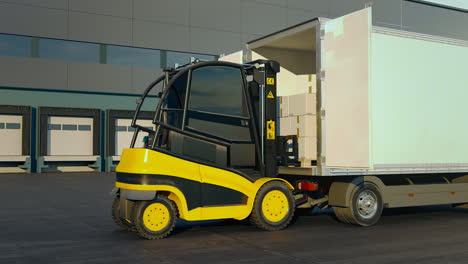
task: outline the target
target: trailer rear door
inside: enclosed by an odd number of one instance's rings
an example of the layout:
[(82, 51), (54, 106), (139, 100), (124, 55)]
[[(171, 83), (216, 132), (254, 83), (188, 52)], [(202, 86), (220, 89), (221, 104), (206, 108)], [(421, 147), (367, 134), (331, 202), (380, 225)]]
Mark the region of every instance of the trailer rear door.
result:
[(370, 74), (371, 26), (371, 8), (367, 8), (351, 14), (328, 21), (325, 25), (324, 45), (325, 53), (324, 70), (325, 114), (325, 126), (326, 166), (333, 168), (371, 168), (369, 117)]

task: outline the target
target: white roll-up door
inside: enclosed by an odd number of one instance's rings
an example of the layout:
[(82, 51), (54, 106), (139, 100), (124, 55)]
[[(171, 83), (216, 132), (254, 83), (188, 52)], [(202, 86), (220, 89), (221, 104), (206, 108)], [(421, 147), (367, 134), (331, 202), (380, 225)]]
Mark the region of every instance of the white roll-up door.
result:
[(9, 156), (18, 156), (22, 155), (22, 124), (23, 120), (22, 116), (18, 115), (0, 115), (0, 155), (4, 156), (8, 155)]
[(50, 116), (48, 119), (48, 124), (47, 131), (48, 141), (47, 155), (51, 156), (58, 155), (84, 155), (89, 156), (93, 155), (93, 118), (77, 117), (64, 117)]

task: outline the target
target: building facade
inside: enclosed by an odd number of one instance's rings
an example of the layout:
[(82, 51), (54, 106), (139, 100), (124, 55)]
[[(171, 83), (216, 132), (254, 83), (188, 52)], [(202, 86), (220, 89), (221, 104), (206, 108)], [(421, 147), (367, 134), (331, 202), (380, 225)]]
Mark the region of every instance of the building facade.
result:
[[(121, 149), (109, 133), (123, 132), (118, 120), (108, 123), (109, 117), (122, 113), (122, 117), (130, 118), (123, 112), (135, 109), (137, 99), (148, 84), (162, 74), (162, 67), (185, 64), (194, 58), (205, 60), (215, 60), (222, 54), (228, 54), (242, 49), (245, 42), (315, 17), (335, 18), (368, 6), (373, 6), (373, 25), (459, 39), (468, 40), (468, 11), (460, 8), (443, 7), (425, 1), (407, 0), (142, 0), (0, 0), (0, 105), (11, 110), (0, 111), (0, 131), (6, 135), (0, 142), (9, 137), (30, 137), (30, 141), (22, 140), (22, 146), (17, 146), (18, 139), (2, 143), (12, 145), (0, 154), (0, 164), (17, 167), (22, 166), (31, 171), (56, 170), (58, 162), (82, 163), (100, 170), (109, 170), (119, 153), (109, 149), (108, 145)], [(80, 133), (80, 126), (91, 134), (82, 137), (93, 140), (86, 153), (60, 150), (56, 156), (73, 156), (76, 158), (47, 158), (58, 143), (50, 138), (55, 133)], [(89, 113), (81, 118), (96, 118), (95, 110), (99, 113), (99, 127), (91, 124), (97, 120), (79, 121), (80, 116), (71, 111), (68, 117), (77, 119), (54, 124), (54, 111), (64, 112), (68, 108), (81, 108), (76, 113), (86, 113), (82, 109), (89, 109)], [(23, 122), (28, 119), (30, 132), (25, 132), (26, 124), (7, 120), (15, 112), (5, 105), (31, 107), (30, 119), (23, 115)], [(92, 156), (92, 162), (81, 160), (75, 156)], [(13, 136), (13, 127), (17, 127), (18, 133)], [(149, 105), (144, 109), (152, 110), (154, 106)], [(109, 114), (110, 110), (122, 111)], [(41, 121), (42, 113), (47, 121)]]

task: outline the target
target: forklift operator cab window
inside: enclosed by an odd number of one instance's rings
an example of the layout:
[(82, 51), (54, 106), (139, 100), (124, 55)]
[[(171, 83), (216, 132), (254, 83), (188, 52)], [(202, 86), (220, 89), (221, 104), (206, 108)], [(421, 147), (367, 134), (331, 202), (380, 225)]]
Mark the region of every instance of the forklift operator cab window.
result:
[(243, 102), (242, 77), (240, 70), (241, 69), (223, 66), (210, 66), (208, 67), (200, 68), (193, 71), (192, 75), (190, 96), (189, 109), (194, 110), (219, 114), (243, 117), (248, 117), (245, 105)]
[(164, 102), (162, 109), (165, 113), (166, 123), (170, 125), (178, 128), (182, 128), (182, 123), (183, 111), (185, 102), (187, 82), (187, 72), (177, 79), (169, 90)]
[[(249, 114), (247, 108), (246, 100), (243, 90), (243, 78), (240, 68), (225, 66), (207, 66), (198, 69), (194, 69), (191, 75), (190, 90), (190, 96), (188, 102), (188, 107), (186, 124), (185, 128), (190, 131), (205, 136), (219, 140), (230, 142), (231, 146), (228, 161), (232, 167), (249, 167), (254, 166), (255, 158), (254, 145), (252, 141), (249, 125)], [(204, 160), (222, 165), (226, 160), (226, 151), (222, 155), (219, 148), (200, 142), (193, 142), (188, 141), (183, 143), (187, 150), (184, 154)]]

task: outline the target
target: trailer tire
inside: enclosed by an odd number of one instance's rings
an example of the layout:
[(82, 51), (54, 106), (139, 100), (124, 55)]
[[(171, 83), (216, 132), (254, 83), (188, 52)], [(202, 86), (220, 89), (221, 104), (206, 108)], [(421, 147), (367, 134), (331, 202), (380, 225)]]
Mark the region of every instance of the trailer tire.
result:
[(294, 216), (295, 206), (294, 198), (290, 189), (285, 183), (278, 181), (271, 181), (262, 186), (257, 193), (254, 202), (253, 209), (249, 218), (250, 222), (254, 225), (262, 229), (269, 231), (277, 231), (286, 228), (289, 224)]
[(349, 210), (349, 208), (335, 207), (333, 207), (334, 212), (337, 219), (341, 222), (346, 224), (350, 224), (350, 222), (348, 221), (348, 217), (349, 218), (347, 214)]
[(157, 195), (154, 200), (148, 201), (137, 201), (132, 216), (132, 220), (138, 235), (143, 238), (151, 240), (161, 239), (166, 237), (173, 231), (178, 213), (176, 205), (164, 195)]
[(365, 182), (355, 187), (355, 188), (351, 194), (349, 204), (350, 206), (346, 208), (340, 207), (334, 207), (334, 211), (336, 216), (341, 222), (346, 223), (362, 226), (371, 226), (377, 223), (380, 218), (382, 214), (383, 208), (383, 203), (382, 196), (378, 188), (374, 184), (367, 182)]
[(120, 197), (118, 196), (116, 196), (113, 201), (112, 208), (112, 218), (115, 224), (116, 224), (120, 227), (128, 231), (135, 231), (135, 229), (132, 224), (128, 222), (121, 218), (120, 217)]

